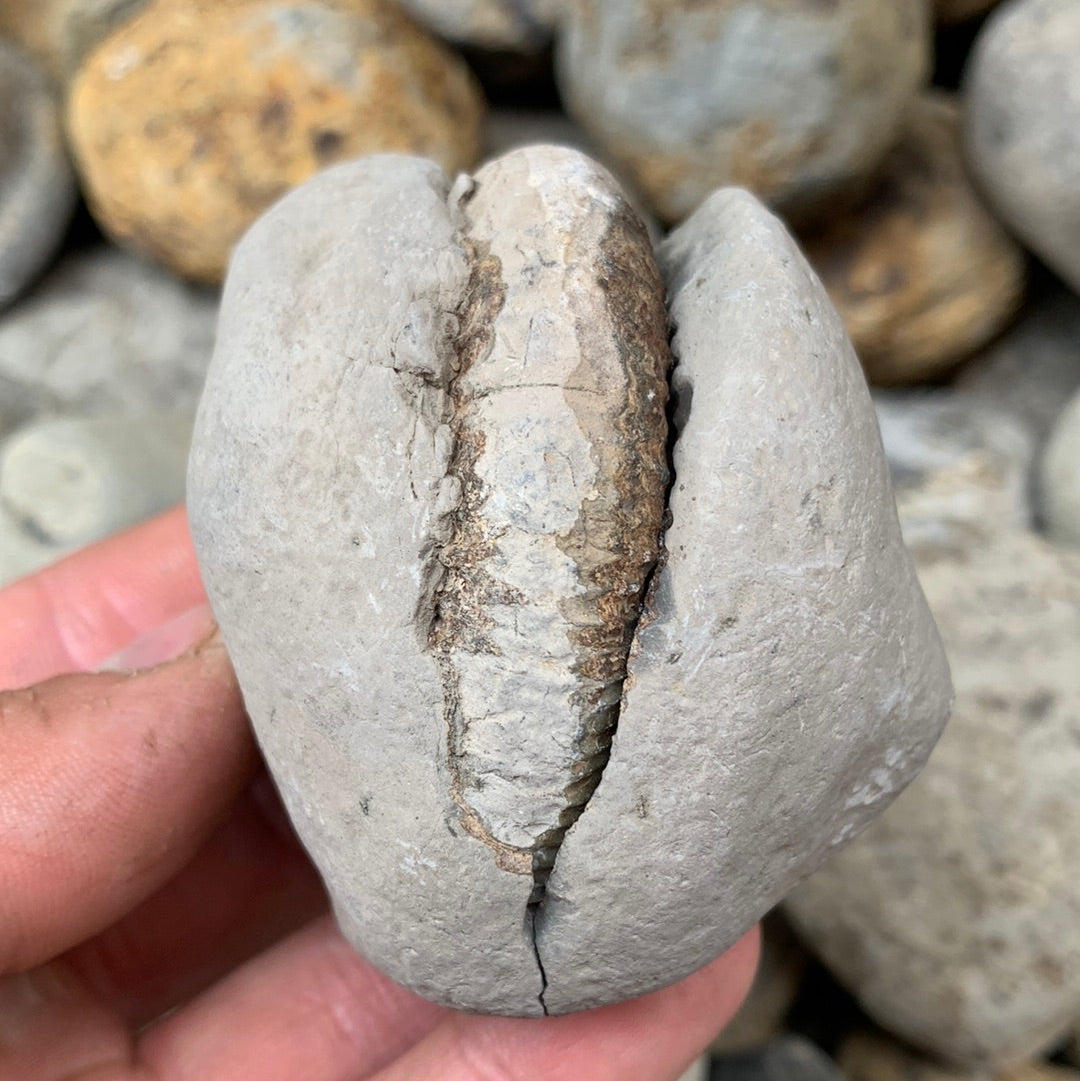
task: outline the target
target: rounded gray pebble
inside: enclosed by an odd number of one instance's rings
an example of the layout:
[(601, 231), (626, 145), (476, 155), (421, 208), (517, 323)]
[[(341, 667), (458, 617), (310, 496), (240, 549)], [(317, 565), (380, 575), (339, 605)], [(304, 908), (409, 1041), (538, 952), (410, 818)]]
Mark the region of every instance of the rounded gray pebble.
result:
[(12, 302), (45, 267), (58, 247), (71, 218), (76, 198), (75, 180), (65, 150), (58, 105), (47, 77), (17, 46), (0, 39), (0, 309)]

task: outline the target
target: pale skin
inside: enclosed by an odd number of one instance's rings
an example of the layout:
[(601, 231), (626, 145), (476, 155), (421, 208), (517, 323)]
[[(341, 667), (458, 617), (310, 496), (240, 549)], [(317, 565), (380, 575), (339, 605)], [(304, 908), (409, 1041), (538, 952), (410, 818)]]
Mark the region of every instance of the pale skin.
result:
[[(434, 1006), (395, 985), (360, 958), (337, 933), (316, 874), (291, 832), (254, 746), (228, 657), (209, 615), (181, 508), (0, 590), (0, 1081), (512, 1081), (673, 1081), (733, 1015), (750, 985), (758, 954), (755, 931), (724, 956), (676, 986), (620, 1005), (562, 1018), (523, 1020), (470, 1016)], [(177, 642), (144, 648), (138, 672), (95, 672), (109, 657), (192, 609), (183, 632), (197, 644), (171, 661)]]

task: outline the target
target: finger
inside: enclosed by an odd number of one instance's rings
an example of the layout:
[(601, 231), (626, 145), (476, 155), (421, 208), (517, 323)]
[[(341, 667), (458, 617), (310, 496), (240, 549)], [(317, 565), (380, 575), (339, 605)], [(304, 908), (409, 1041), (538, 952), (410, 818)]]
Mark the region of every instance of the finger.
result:
[(247, 790), (229, 816), (187, 866), (163, 888), (101, 934), (58, 959), (92, 991), (95, 999), (132, 1028), (140, 1027), (210, 986), (231, 970), (326, 912), (327, 902), (321, 881), (289, 826), (268, 777), (263, 772)]
[(447, 1012), (399, 987), (367, 963), (348, 946), (328, 916), (238, 970), (214, 988), (149, 1031), (138, 1048), (137, 1062), (151, 1076), (177, 1081), (250, 1081), (293, 1081), (300, 1076), (311, 1081), (354, 1081), (394, 1060), (447, 1016)]
[(90, 670), (127, 643), (185, 611), (206, 601), (191, 546), (184, 509), (177, 508), (160, 517), (75, 554), (34, 575), (0, 589), (0, 688), (27, 686), (65, 672)]
[(100, 931), (157, 889), (193, 856), (250, 778), (256, 757), (234, 675), (220, 638), (215, 637), (171, 663), (133, 675), (98, 674), (60, 677), (24, 691), (0, 693), (0, 736), (4, 765), (0, 780), (0, 973), (29, 967)]
[(691, 1064), (710, 1040), (733, 1017), (748, 992), (758, 963), (759, 939), (757, 929), (743, 938), (731, 951), (682, 982), (636, 1000), (568, 1016), (533, 1021), (503, 1018), (455, 1015), (432, 1031), (425, 1039), (370, 1081), (531, 1081), (540, 1077), (548, 1081), (661, 1081), (673, 1081)]

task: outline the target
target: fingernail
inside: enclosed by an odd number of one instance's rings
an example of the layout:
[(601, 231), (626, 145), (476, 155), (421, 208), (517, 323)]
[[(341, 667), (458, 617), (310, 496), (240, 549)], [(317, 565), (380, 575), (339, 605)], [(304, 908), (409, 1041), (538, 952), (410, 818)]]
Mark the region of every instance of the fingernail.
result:
[(209, 604), (203, 604), (188, 610), (165, 623), (155, 627), (126, 646), (103, 662), (98, 668), (99, 672), (118, 671), (129, 671), (153, 667), (176, 658), (211, 635), (217, 627)]

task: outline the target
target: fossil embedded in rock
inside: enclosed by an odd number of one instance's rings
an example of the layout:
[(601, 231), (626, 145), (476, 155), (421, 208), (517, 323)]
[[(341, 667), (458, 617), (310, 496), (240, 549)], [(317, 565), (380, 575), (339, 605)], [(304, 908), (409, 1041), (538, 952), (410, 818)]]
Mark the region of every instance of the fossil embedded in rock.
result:
[[(240, 244), (226, 286), (219, 337), (197, 425), (189, 477), (189, 508), (200, 562), (261, 742), (298, 830), (327, 881), (342, 928), (358, 949), (400, 982), (443, 1004), (506, 1014), (564, 1013), (642, 993), (680, 978), (727, 948), (792, 885), (865, 823), (916, 773), (940, 729), (950, 694), (944, 658), (899, 536), (872, 409), (855, 357), (820, 286), (780, 224), (746, 193), (719, 192), (661, 250), (666, 289), (644, 232), (609, 175), (578, 152), (541, 146), (511, 153), (453, 185), (432, 162), (384, 155), (328, 170), (276, 205)], [(675, 358), (672, 443), (665, 423), (670, 330)]]

